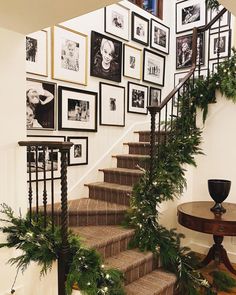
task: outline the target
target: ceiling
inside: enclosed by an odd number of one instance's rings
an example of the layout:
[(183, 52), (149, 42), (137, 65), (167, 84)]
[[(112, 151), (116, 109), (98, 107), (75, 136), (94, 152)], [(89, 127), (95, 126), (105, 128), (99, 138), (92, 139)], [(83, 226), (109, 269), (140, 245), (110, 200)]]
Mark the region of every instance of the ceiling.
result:
[(27, 34), (53, 25), (73, 18), (95, 10), (109, 5), (115, 3), (119, 2), (119, 0), (0, 0), (0, 27), (14, 31), (24, 34)]
[(236, 1), (234, 0), (219, 0), (219, 1), (226, 9), (227, 7), (227, 11), (228, 9), (232, 14), (236, 16)]

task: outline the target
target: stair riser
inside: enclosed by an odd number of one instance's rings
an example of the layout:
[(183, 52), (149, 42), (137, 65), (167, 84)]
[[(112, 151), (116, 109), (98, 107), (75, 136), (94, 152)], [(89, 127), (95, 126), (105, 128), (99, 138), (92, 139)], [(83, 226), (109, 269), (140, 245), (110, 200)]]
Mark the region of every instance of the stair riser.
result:
[(104, 171), (104, 181), (106, 182), (119, 184), (124, 185), (132, 186), (138, 182), (141, 176), (140, 175), (132, 174), (116, 173), (108, 171)]
[(131, 144), (133, 145), (129, 145), (129, 154), (147, 155), (151, 154), (150, 153), (150, 145), (144, 146), (146, 145), (135, 145)]
[(142, 167), (144, 169), (148, 169), (149, 165), (148, 160), (144, 160), (128, 158), (117, 158), (117, 167), (120, 168), (137, 169), (138, 169), (137, 165), (138, 166)]
[[(139, 133), (139, 142), (150, 142), (150, 133), (148, 132), (146, 133)], [(165, 134), (161, 134), (160, 136), (160, 140), (163, 141), (165, 140)], [(159, 138), (159, 136), (157, 133), (155, 136), (155, 141), (157, 142)]]
[(129, 195), (130, 193), (119, 191), (103, 189), (95, 187), (89, 187), (89, 198), (93, 199), (100, 200), (104, 201), (118, 204), (125, 205), (129, 206), (130, 204)]

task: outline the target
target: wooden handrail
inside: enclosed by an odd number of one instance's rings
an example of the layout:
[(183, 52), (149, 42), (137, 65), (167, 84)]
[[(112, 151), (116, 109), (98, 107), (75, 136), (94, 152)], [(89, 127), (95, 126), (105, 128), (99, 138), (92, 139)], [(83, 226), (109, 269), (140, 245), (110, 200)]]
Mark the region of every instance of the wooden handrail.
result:
[(71, 142), (60, 142), (42, 141), (20, 141), (17, 143), (21, 146), (31, 147), (33, 146), (38, 147), (38, 146), (54, 148), (55, 149), (70, 149), (72, 147), (73, 143)]

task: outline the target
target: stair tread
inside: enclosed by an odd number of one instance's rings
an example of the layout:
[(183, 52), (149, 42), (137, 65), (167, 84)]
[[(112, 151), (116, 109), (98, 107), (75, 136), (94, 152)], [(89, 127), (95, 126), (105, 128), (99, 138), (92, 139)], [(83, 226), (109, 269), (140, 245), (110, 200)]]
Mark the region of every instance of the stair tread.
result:
[(135, 158), (142, 159), (147, 159), (151, 157), (149, 155), (135, 154), (118, 154), (120, 155), (115, 155), (112, 157), (121, 158), (132, 158), (137, 159)]
[(166, 272), (160, 269), (156, 270), (155, 270), (148, 274), (131, 283), (124, 287), (127, 295), (157, 295), (159, 294), (167, 288), (174, 284), (176, 282), (176, 278), (174, 274)]
[[(134, 131), (134, 133), (144, 133), (144, 134), (152, 132), (149, 130), (143, 130), (141, 131)], [(155, 132), (156, 134), (161, 133), (168, 133), (168, 131), (162, 130), (158, 131), (156, 130)]]
[(99, 171), (110, 172), (119, 173), (134, 174), (142, 175), (143, 173), (144, 172), (136, 169), (120, 168), (102, 168), (104, 169), (99, 169)]
[(117, 190), (121, 191), (130, 192), (132, 191), (132, 186), (123, 185), (114, 183), (104, 182), (95, 182), (93, 183), (85, 184), (85, 186), (95, 186), (101, 188), (113, 190)]
[(122, 144), (127, 145), (135, 145), (146, 146), (150, 146), (150, 142), (126, 142)]

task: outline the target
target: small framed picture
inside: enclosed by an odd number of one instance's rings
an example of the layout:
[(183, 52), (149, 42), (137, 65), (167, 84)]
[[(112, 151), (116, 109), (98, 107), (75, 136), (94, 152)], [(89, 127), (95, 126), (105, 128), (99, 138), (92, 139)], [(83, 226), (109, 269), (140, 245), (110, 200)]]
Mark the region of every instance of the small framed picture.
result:
[(69, 162), (68, 160), (69, 166), (82, 165), (87, 165), (88, 163), (88, 137), (67, 137), (67, 141), (72, 142), (73, 142), (73, 145), (70, 150), (69, 155)]
[(52, 78), (54, 79), (78, 84), (87, 85), (87, 35), (78, 32), (58, 25), (52, 28)]
[[(174, 77), (175, 85), (176, 86), (183, 81), (183, 78), (190, 72), (187, 71), (183, 72), (175, 73)], [(200, 71), (200, 75), (199, 77), (199, 73), (197, 69), (194, 74), (194, 78), (195, 80), (199, 78), (201, 79), (205, 79), (207, 77), (208, 73), (208, 69), (201, 69)]]
[(139, 80), (141, 80), (142, 76), (142, 50), (140, 49), (127, 44), (124, 44), (124, 48), (123, 69), (123, 74), (124, 76)]
[(130, 113), (147, 114), (148, 92), (148, 86), (144, 86), (140, 84), (129, 82), (128, 83), (128, 112)]
[(218, 65), (220, 65), (224, 60), (225, 59), (220, 59), (219, 62), (219, 64), (217, 60), (213, 60), (209, 61), (209, 68), (210, 74), (214, 74), (218, 72)]
[(129, 21), (129, 16), (130, 10), (124, 6), (123, 6), (119, 4), (114, 4), (108, 6), (104, 8), (105, 10), (105, 19), (104, 17), (105, 23), (105, 32), (110, 34), (115, 35), (115, 36), (128, 41), (129, 39), (129, 26), (130, 28)]
[(205, 25), (206, 23), (206, 7), (205, 0), (185, 0), (176, 3), (176, 33), (184, 32), (192, 29), (195, 27), (200, 27)]
[[(220, 26), (220, 28), (224, 28), (229, 27), (230, 23), (230, 21), (231, 15), (229, 11), (226, 11), (216, 23), (211, 26), (211, 30), (218, 29)], [(220, 5), (218, 10), (210, 10), (210, 20), (212, 20), (224, 7), (221, 5)]]
[[(220, 35), (218, 32), (214, 33), (211, 33), (209, 36), (209, 59), (211, 60), (219, 58), (224, 58), (230, 56), (231, 42), (231, 30), (227, 30), (227, 31), (220, 32)], [(219, 56), (218, 54), (219, 52)]]
[(26, 72), (38, 75), (44, 76), (48, 76), (48, 35), (47, 31), (43, 30), (42, 30), (30, 34), (26, 36)]
[(42, 130), (56, 130), (56, 99), (57, 101), (56, 94), (56, 84), (50, 82), (31, 79), (28, 78), (26, 81), (26, 124), (27, 130), (33, 130), (37, 129)]
[(121, 82), (121, 76), (122, 46), (122, 42), (99, 33), (92, 31), (91, 36), (91, 54), (90, 75), (93, 76), (118, 82)]
[(149, 105), (160, 105), (161, 103), (161, 89), (153, 87), (150, 87), (149, 100)]
[(134, 12), (132, 12), (132, 23), (131, 34), (131, 38), (132, 40), (147, 46), (149, 45), (149, 20), (138, 14)]
[(151, 36), (150, 41), (151, 39), (150, 46), (150, 47), (157, 50), (162, 52), (166, 54), (169, 54), (169, 43), (170, 29), (166, 26), (160, 23), (153, 19), (151, 19)]
[(156, 53), (145, 48), (144, 50), (143, 69), (143, 81), (148, 82), (162, 86), (164, 86), (165, 70), (165, 57)]
[[(53, 175), (53, 179), (60, 179), (60, 174), (61, 164), (59, 150), (57, 149), (46, 148), (44, 149), (41, 145), (37, 148), (33, 147), (27, 153), (27, 173), (31, 172), (31, 180), (36, 182), (36, 178), (39, 180), (44, 180), (44, 163), (45, 161), (46, 180), (51, 180)], [(40, 141), (60, 142), (64, 142), (66, 138), (63, 136), (54, 136), (28, 135), (27, 138), (30, 141), (35, 141), (42, 142)], [(53, 171), (51, 170), (53, 166)]]
[(113, 126), (121, 126), (121, 127), (125, 126), (125, 87), (104, 83), (100, 82), (100, 125)]
[(67, 87), (59, 86), (58, 89), (58, 99), (59, 119), (58, 117), (59, 130), (69, 130), (88, 131), (92, 131), (97, 132), (97, 93), (78, 89), (71, 88)]

